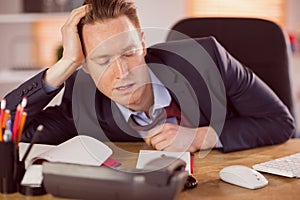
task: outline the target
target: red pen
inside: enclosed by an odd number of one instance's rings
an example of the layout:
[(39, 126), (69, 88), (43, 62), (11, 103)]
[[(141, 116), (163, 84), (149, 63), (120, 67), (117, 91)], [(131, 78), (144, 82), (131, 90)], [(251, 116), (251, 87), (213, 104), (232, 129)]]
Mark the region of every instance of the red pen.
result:
[(1, 100), (1, 105), (0, 109), (1, 107), (0, 114), (0, 124), (4, 123), (3, 122), (3, 119), (5, 111), (6, 105), (6, 101), (3, 97)]
[(17, 109), (15, 114), (14, 123), (13, 121), (12, 136), (12, 140), (15, 141), (17, 140), (17, 132), (19, 124), (20, 118), (20, 112), (21, 108), (20, 103), (17, 107)]
[(1, 107), (0, 114), (0, 125), (1, 123), (0, 130), (0, 141), (3, 141), (3, 137), (4, 133), (2, 128), (2, 124), (4, 119), (4, 115), (6, 106), (6, 101), (3, 97), (1, 100), (1, 105), (0, 109)]
[(13, 126), (12, 137), (13, 141), (17, 141), (18, 137), (18, 133), (20, 126), (19, 128), (20, 124), (20, 121), (25, 108), (27, 104), (27, 99), (25, 96), (22, 100), (21, 104), (18, 105), (16, 112)]

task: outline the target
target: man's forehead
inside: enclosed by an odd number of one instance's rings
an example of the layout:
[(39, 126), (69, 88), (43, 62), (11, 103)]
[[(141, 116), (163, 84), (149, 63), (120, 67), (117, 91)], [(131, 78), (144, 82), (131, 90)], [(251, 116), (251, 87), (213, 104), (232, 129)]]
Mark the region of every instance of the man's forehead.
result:
[(91, 52), (89, 54), (94, 56), (97, 55), (97, 56), (104, 55), (113, 55), (121, 53), (125, 50), (128, 50), (135, 47), (141, 47), (141, 40), (139, 36), (139, 34), (136, 30), (134, 31), (130, 31), (121, 33), (113, 36), (103, 41), (99, 41), (97, 45), (96, 43), (95, 46)]
[(128, 18), (127, 16), (122, 16), (115, 18), (111, 19), (107, 19), (103, 21), (96, 22), (92, 24), (87, 24), (83, 26), (83, 32), (82, 30), (83, 40), (84, 44), (87, 51), (89, 52), (99, 46), (108, 46), (107, 43), (116, 43), (120, 44), (122, 40), (127, 40), (132, 37), (135, 38), (138, 36), (137, 32), (139, 32)]

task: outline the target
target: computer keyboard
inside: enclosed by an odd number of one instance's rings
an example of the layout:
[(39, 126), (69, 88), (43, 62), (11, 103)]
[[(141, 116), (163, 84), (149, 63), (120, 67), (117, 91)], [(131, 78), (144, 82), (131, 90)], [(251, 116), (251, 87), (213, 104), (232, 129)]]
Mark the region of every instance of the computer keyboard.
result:
[(278, 175), (289, 177), (295, 177), (300, 178), (300, 153), (297, 153), (286, 156), (276, 159), (261, 163), (253, 165), (253, 168), (258, 171), (269, 173), (273, 174)]

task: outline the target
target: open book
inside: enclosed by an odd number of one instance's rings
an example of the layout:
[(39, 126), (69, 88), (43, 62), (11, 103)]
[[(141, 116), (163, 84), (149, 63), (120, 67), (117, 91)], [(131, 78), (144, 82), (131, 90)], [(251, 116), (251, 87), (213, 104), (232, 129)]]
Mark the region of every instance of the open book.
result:
[[(45, 160), (51, 162), (60, 162), (78, 164), (94, 166), (99, 166), (103, 165), (106, 161), (111, 162), (109, 158), (112, 154), (112, 150), (106, 145), (100, 141), (89, 136), (79, 135), (57, 146), (53, 145), (48, 145), (34, 144), (29, 154), (25, 163), (26, 172), (22, 181), (22, 185), (36, 185), (42, 182), (42, 165), (34, 165), (35, 162), (39, 160)], [(28, 143), (20, 143), (19, 148), (20, 158), (22, 159), (25, 152), (29, 145)]]
[[(89, 136), (80, 135), (75, 137), (74, 137), (69, 140), (64, 142), (57, 146), (53, 145), (44, 145), (34, 144), (34, 145), (27, 159), (26, 167), (40, 159), (45, 160), (52, 162), (60, 162), (78, 164), (88, 165), (99, 166), (112, 154), (112, 150), (102, 142)], [(28, 143), (20, 143), (19, 149), (20, 151), (20, 158), (22, 158), (25, 152), (29, 145)]]

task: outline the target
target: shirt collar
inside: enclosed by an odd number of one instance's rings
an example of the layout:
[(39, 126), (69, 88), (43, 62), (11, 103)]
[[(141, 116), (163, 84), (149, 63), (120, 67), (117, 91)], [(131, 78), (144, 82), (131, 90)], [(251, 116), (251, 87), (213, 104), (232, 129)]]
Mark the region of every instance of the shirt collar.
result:
[[(157, 111), (171, 104), (171, 96), (169, 92), (166, 88), (162, 83), (151, 70), (151, 69), (148, 68), (150, 73), (150, 76), (152, 84), (154, 98), (154, 102), (153, 109), (151, 115), (154, 116)], [(127, 123), (131, 115), (139, 115), (143, 113), (144, 112), (136, 112), (131, 110), (124, 106), (120, 104), (116, 103), (117, 106), (120, 110)]]

